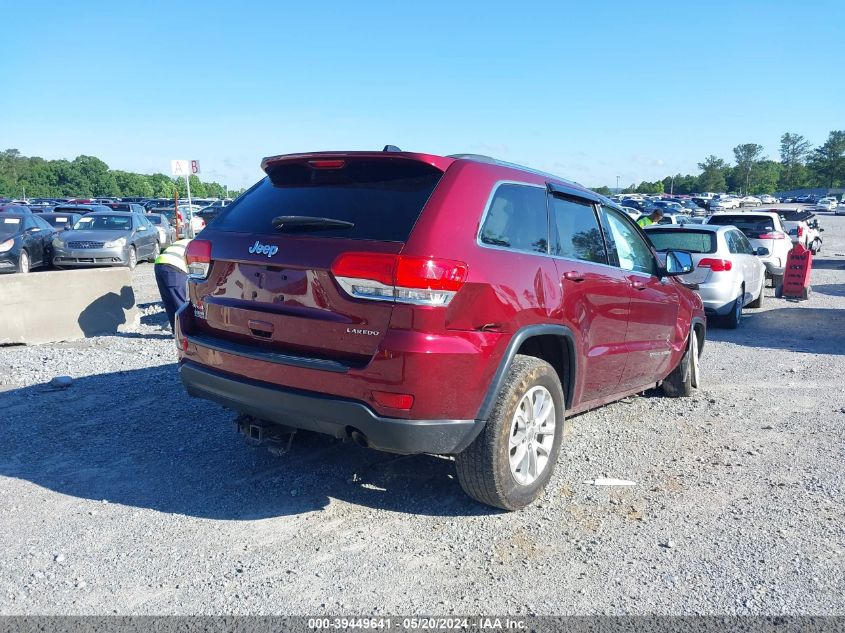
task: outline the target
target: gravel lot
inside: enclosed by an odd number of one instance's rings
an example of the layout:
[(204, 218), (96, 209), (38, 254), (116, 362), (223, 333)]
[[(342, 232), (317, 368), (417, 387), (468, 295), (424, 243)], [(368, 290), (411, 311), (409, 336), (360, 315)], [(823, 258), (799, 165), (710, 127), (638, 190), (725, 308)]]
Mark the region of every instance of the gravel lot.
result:
[[(300, 433), (290, 454), (279, 456), (245, 445), (234, 432), (231, 414), (208, 402), (188, 399), (176, 378), (175, 356), (149, 263), (136, 269), (136, 291), (144, 312), (136, 332), (53, 345), (0, 349), (0, 614), (335, 614), (339, 613), (732, 614), (845, 614), (845, 527), (843, 510), (845, 441), (845, 217), (824, 216), (825, 247), (815, 264), (812, 299), (799, 305), (767, 295), (763, 310), (748, 310), (738, 331), (710, 328), (702, 364), (704, 388), (693, 399), (669, 400), (648, 393), (577, 417), (551, 485), (541, 504), (507, 515), (475, 504), (462, 494), (450, 460), (428, 456), (398, 457)], [(583, 482), (605, 476), (634, 480), (632, 487), (594, 487)], [(68, 390), (53, 390), (44, 383), (63, 373), (76, 378)]]

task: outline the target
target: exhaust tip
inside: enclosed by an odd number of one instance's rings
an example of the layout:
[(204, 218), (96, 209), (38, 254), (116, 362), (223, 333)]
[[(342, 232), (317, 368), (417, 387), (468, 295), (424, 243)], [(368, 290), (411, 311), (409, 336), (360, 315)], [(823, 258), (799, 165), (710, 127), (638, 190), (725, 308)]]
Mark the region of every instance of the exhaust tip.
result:
[(367, 448), (369, 447), (369, 442), (364, 434), (357, 430), (353, 429), (350, 433), (350, 438), (353, 442), (362, 447)]

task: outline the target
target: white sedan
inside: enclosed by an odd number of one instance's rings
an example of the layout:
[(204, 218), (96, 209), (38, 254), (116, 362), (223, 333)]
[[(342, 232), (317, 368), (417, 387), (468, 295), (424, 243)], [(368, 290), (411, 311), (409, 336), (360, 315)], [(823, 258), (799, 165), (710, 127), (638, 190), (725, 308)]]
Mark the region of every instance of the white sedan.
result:
[(747, 195), (740, 199), (740, 207), (755, 207), (759, 206), (763, 204), (761, 198), (755, 196)]
[(836, 198), (832, 197), (823, 197), (816, 203), (815, 208), (818, 210), (831, 211), (835, 211), (837, 208), (837, 202)]
[(767, 205), (772, 204), (776, 204), (779, 202), (777, 198), (768, 194), (764, 194), (759, 197), (762, 203)]

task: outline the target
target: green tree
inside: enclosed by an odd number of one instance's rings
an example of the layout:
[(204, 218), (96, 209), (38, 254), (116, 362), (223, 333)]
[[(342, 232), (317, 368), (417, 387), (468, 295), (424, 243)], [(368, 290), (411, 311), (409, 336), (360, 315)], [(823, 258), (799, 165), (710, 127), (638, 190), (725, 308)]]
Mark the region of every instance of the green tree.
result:
[(176, 184), (172, 178), (162, 173), (157, 173), (146, 177), (153, 190), (153, 196), (160, 198), (173, 198), (174, 192), (176, 189)]
[(751, 185), (751, 176), (757, 162), (760, 160), (764, 150), (763, 146), (753, 143), (747, 143), (736, 146), (733, 149), (734, 154), (740, 174), (744, 179), (744, 186), (740, 191), (748, 192)]
[(709, 155), (705, 160), (698, 165), (702, 172), (698, 179), (698, 185), (702, 192), (721, 192), (727, 189), (726, 177), (729, 167), (725, 161), (713, 155)]
[(831, 131), (827, 141), (821, 146), (813, 150), (808, 163), (809, 169), (816, 184), (825, 187), (833, 187), (845, 183), (845, 131)]
[(191, 193), (192, 197), (201, 198), (207, 197), (206, 187), (196, 175), (189, 176), (190, 182)]
[[(609, 187), (605, 186), (601, 186), (593, 189), (594, 192), (599, 194), (601, 195), (608, 196), (612, 194), (612, 193)], [(220, 197), (222, 196), (218, 196), (216, 197)]]
[(769, 160), (759, 161), (755, 166), (752, 178), (754, 184), (750, 190), (751, 194), (771, 193), (777, 190), (783, 168), (783, 166), (780, 162)]
[(128, 197), (153, 197), (154, 192), (153, 187), (147, 178), (140, 174), (116, 170), (114, 175), (119, 191), (118, 195)]
[(781, 138), (780, 153), (781, 163), (783, 167), (780, 184), (780, 188), (784, 190), (790, 190), (801, 186), (801, 182), (799, 176), (806, 173), (801, 169), (810, 153), (811, 143), (801, 135), (787, 132), (783, 134)]

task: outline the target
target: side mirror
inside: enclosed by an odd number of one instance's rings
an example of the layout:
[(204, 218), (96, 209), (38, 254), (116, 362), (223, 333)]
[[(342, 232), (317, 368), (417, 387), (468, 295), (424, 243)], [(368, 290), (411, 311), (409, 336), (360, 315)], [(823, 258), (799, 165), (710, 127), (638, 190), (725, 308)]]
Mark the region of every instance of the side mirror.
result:
[(694, 270), (694, 265), (691, 254), (685, 251), (671, 250), (667, 250), (665, 258), (664, 271), (667, 276), (675, 276), (689, 274)]
[(768, 248), (764, 247), (758, 247), (755, 252), (755, 255), (763, 257), (763, 256), (767, 256), (771, 254)]

